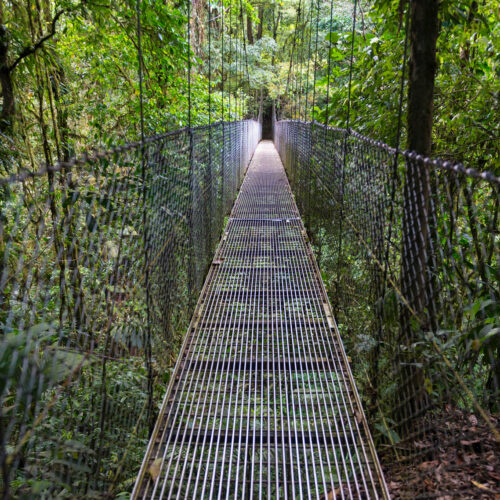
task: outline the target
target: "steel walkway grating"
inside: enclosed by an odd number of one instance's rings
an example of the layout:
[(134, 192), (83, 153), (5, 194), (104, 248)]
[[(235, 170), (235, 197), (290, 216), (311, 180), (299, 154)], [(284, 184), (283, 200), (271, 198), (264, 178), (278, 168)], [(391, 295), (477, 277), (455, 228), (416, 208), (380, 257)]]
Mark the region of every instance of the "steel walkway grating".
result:
[(137, 497), (152, 498), (384, 498), (386, 489), (346, 359), (302, 224), (277, 152), (271, 142), (263, 141), (255, 153), (211, 268), (170, 386), (134, 492)]

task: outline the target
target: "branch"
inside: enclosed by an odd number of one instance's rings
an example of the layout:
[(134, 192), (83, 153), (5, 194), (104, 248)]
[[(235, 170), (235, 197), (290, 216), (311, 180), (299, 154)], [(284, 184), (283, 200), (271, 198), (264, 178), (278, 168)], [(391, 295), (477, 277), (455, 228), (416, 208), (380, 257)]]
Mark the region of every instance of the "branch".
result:
[(56, 25), (58, 20), (62, 15), (71, 9), (63, 9), (55, 14), (51, 24), (51, 31), (47, 34), (41, 38), (33, 45), (28, 46), (23, 49), (19, 55), (12, 64), (8, 67), (8, 71), (12, 72), (23, 59), (34, 53), (43, 46), (43, 44), (55, 35), (56, 31)]

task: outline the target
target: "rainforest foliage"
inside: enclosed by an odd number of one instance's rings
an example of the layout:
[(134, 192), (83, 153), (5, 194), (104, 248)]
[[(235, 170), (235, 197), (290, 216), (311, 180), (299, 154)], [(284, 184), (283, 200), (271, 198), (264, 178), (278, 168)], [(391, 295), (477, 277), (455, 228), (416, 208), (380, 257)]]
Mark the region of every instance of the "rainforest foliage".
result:
[[(192, 125), (216, 121), (225, 118), (257, 114), (261, 95), (281, 102), (280, 116), (310, 118), (313, 103), (316, 120), (338, 126), (346, 124), (352, 18), (352, 2), (335, 2), (300, 0), (288, 0), (281, 2), (240, 2), (233, 0), (221, 4), (196, 0), (192, 3), (190, 48), (187, 31), (187, 3), (151, 0), (141, 2), (142, 46), (146, 134), (159, 133), (188, 124), (188, 59), (191, 55)], [(0, 4), (1, 161), (3, 175), (72, 156), (88, 145), (109, 144), (121, 139), (138, 137), (139, 99), (136, 4), (132, 1), (111, 2), (51, 0), (21, 2), (3, 0)], [(438, 41), (438, 66), (434, 105), (433, 154), (448, 159), (460, 160), (472, 167), (493, 170), (499, 168), (499, 119), (498, 88), (500, 29), (496, 1), (447, 0), (440, 3), (440, 31)], [(351, 120), (352, 128), (393, 145), (399, 105), (398, 100), (404, 44), (404, 1), (379, 0), (371, 2), (359, 2), (354, 44)], [(309, 96), (299, 103), (294, 94)]]
[[(22, 174), (77, 156), (90, 147), (106, 148), (138, 139), (140, 133), (142, 97), (145, 136), (216, 122), (268, 116), (273, 105), (279, 119), (315, 120), (338, 128), (348, 125), (361, 134), (395, 145), (399, 112), (402, 125), (401, 145), (407, 144), (407, 96), (408, 66), (403, 68), (407, 2), (403, 0), (358, 1), (355, 31), (352, 27), (353, 1), (299, 0), (224, 0), (220, 2), (155, 0), (0, 0), (0, 177)], [(45, 325), (38, 324), (19, 332), (6, 328), (0, 361), (3, 402), (2, 423), (17, 411), (24, 416), (11, 426), (14, 443), (2, 443), (3, 482), (13, 495), (47, 494), (61, 477), (73, 477), (89, 495), (109, 485), (110, 495), (129, 494), (149, 435), (142, 409), (150, 404), (157, 411), (162, 390), (188, 322), (191, 304), (187, 247), (176, 243), (186, 238), (184, 215), (169, 209), (158, 215), (151, 200), (144, 199), (154, 216), (168, 221), (171, 238), (156, 245), (176, 249), (162, 264), (181, 285), (176, 291), (173, 317), (167, 319), (169, 335), (160, 368), (143, 363), (144, 339), (139, 335), (126, 340), (130, 355), (125, 367), (114, 365), (107, 371), (94, 362), (83, 364), (82, 356), (54, 348), (56, 335)], [(130, 154), (123, 165), (105, 158), (74, 172), (74, 179), (63, 170), (56, 183), (50, 174), (27, 185), (0, 190), (0, 256), (12, 251), (0, 268), (0, 278), (18, 273), (29, 294), (37, 279), (53, 285), (44, 304), (52, 312), (56, 303), (77, 304), (78, 293), (89, 302), (101, 293), (123, 302), (121, 321), (131, 323), (128, 315), (144, 314), (146, 298), (139, 305), (111, 280), (123, 236), (132, 240), (141, 231), (126, 219), (141, 221), (140, 157)], [(497, 0), (444, 0), (439, 3), (439, 32), (437, 42), (437, 67), (433, 103), (432, 155), (500, 175), (500, 26)], [(457, 314), (463, 325), (473, 325), (457, 353), (458, 366), (469, 379), (491, 380), (491, 372), (500, 368), (492, 353), (500, 352), (498, 289)], [(9, 381), (28, 367), (52, 382), (51, 392), (41, 383), (27, 389), (51, 407), (43, 426), (46, 433), (67, 443), (55, 467), (49, 441), (37, 442), (37, 454), (23, 441), (14, 445), (36, 413), (32, 394), (16, 401), (17, 385)], [(191, 200), (187, 138), (183, 138), (167, 167), (168, 181), (177, 182), (177, 200)], [(319, 224), (313, 236), (325, 283), (333, 297), (335, 286), (328, 262), (333, 260), (338, 236)], [(123, 172), (132, 171), (134, 209), (126, 216), (108, 199), (96, 195), (100, 188), (108, 190)], [(364, 332), (373, 304), (353, 301), (357, 320), (340, 326), (360, 351), (373, 349), (374, 339)], [(105, 395), (112, 384), (122, 403), (130, 400), (127, 429), (101, 426), (98, 412), (115, 411)], [(488, 213), (473, 220), (485, 235), (498, 231), (498, 196), (475, 191), (474, 207), (484, 202)], [(86, 234), (96, 232), (97, 213), (106, 221), (105, 238), (96, 243), (102, 258), (101, 283), (89, 272), (95, 247), (83, 239), (78, 245), (77, 227)], [(59, 269), (44, 268), (32, 273), (23, 252), (62, 262)], [(65, 378), (82, 364), (81, 384), (71, 388), (71, 397), (58, 399)], [(481, 269), (490, 279), (499, 274), (494, 246), (486, 248), (489, 260)], [(485, 242), (480, 234), (463, 239), (464, 254), (481, 255), (477, 248)], [(350, 272), (363, 279), (362, 264), (353, 251), (347, 258)], [(11, 473), (4, 467), (6, 449), (17, 469)], [(209, 154), (213, 137), (207, 133), (200, 140)], [(451, 214), (443, 214), (440, 229), (455, 223)], [(482, 403), (496, 410), (489, 387)], [(465, 226), (475, 216), (470, 209), (457, 225)], [(38, 354), (45, 350), (57, 353), (51, 363)], [(20, 219), (13, 222), (14, 208), (25, 202)], [(71, 275), (77, 284), (71, 292), (63, 287)], [(16, 300), (16, 286), (8, 283), (9, 299)], [(99, 319), (101, 327), (113, 314), (106, 310)], [(449, 283), (467, 281), (467, 276), (452, 276)], [(71, 487), (62, 483), (63, 496), (71, 497)], [(87, 196), (74, 197), (79, 182)], [(94, 458), (97, 441), (109, 443), (99, 448), (99, 459)], [(85, 483), (85, 473), (95, 478), (95, 486)], [(140, 244), (133, 250), (138, 260), (143, 253)], [(0, 308), (2, 327), (9, 312)], [(11, 251), (3, 238), (11, 232)], [(148, 390), (155, 393), (154, 402), (148, 401)], [(86, 453), (92, 457), (86, 462), (78, 458)], [(36, 339), (37, 351), (27, 344)], [(147, 382), (155, 369), (155, 383)], [(35, 454), (36, 468), (28, 466)], [(366, 376), (359, 387), (369, 386)], [(400, 103), (402, 77), (405, 88)], [(25, 359), (15, 352), (29, 352)], [(52, 466), (53, 476), (44, 474)], [(489, 338), (483, 346), (478, 339)]]

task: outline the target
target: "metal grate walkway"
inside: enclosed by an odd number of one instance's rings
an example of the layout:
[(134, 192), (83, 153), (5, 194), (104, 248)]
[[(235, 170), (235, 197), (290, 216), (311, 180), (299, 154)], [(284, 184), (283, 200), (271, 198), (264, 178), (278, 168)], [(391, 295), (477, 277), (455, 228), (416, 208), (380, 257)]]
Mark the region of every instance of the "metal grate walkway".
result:
[(323, 499), (346, 498), (386, 498), (386, 489), (347, 361), (305, 232), (278, 155), (271, 141), (262, 141), (256, 150), (209, 273), (171, 382), (134, 491), (136, 498), (269, 498), (310, 498)]

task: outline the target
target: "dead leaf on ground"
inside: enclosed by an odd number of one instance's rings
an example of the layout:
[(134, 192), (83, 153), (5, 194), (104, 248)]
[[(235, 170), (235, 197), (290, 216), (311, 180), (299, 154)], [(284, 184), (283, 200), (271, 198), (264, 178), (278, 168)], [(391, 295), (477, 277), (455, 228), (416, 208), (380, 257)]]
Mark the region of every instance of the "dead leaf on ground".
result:
[(162, 458), (157, 458), (157, 459), (153, 461), (148, 470), (149, 473), (154, 482), (156, 480), (160, 474), (161, 470)]
[(461, 445), (465, 446), (469, 446), (480, 443), (481, 441), (480, 439), (477, 439), (473, 440), (469, 440), (471, 441), (463, 440), (460, 441)]
[(492, 491), (488, 487), (476, 481), (472, 480), (471, 479), (472, 484), (478, 488), (485, 491)]
[(476, 426), (478, 424), (478, 420), (476, 416), (472, 414), (470, 415), (469, 415), (468, 419), (471, 425)]
[(334, 500), (339, 494), (340, 496), (340, 488), (336, 488), (335, 491), (331, 490), (324, 498), (326, 499), (324, 500)]
[(420, 463), (417, 467), (419, 469), (426, 469), (430, 467), (434, 467), (437, 465), (437, 461), (428, 461)]

